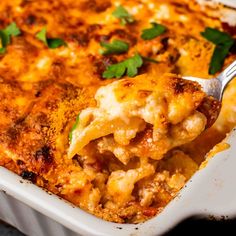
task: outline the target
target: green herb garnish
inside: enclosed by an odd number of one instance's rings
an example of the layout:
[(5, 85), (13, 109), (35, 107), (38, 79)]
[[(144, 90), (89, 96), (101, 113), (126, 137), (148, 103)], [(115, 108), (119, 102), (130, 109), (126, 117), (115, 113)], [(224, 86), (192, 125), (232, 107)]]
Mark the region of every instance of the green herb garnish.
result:
[(130, 14), (129, 13), (123, 6), (118, 6), (113, 13), (113, 17), (114, 16), (119, 19), (120, 19), (120, 21), (122, 25), (126, 25), (128, 23), (133, 23), (134, 21), (134, 19), (132, 15)]
[(216, 45), (211, 59), (209, 70), (209, 74), (213, 75), (221, 70), (224, 64), (225, 58), (226, 58), (235, 42), (235, 39), (230, 35), (228, 33), (222, 32), (218, 30), (213, 28), (207, 27), (204, 32), (201, 33), (201, 35), (209, 41), (215, 44)]
[(69, 136), (69, 140), (72, 141), (73, 133), (74, 130), (76, 129), (79, 122), (79, 118), (80, 114), (78, 114), (78, 117), (77, 115), (76, 120), (70, 131)]
[(155, 23), (151, 23), (152, 27), (148, 29), (144, 29), (142, 32), (142, 36), (141, 34), (142, 39), (146, 40), (150, 40), (155, 38), (159, 36), (165, 32), (166, 32), (166, 27), (164, 25), (158, 24), (154, 22)]
[(103, 49), (99, 52), (103, 55), (118, 54), (119, 54), (127, 52), (129, 49), (129, 44), (123, 41), (119, 40), (115, 40), (111, 43), (101, 42), (100, 45), (106, 49), (104, 51)]
[(63, 40), (59, 38), (48, 38), (47, 40), (48, 46), (49, 48), (54, 49), (62, 46), (66, 46), (67, 45), (64, 40)]
[(114, 64), (110, 66), (108, 66), (106, 70), (103, 74), (103, 78), (109, 79), (114, 78), (120, 78), (126, 74), (127, 76), (132, 77), (136, 76), (138, 73), (138, 68), (140, 68), (143, 64), (143, 60), (141, 56), (137, 53), (132, 57), (125, 60), (116, 64)]
[(17, 36), (21, 34), (21, 32), (19, 28), (17, 26), (15, 22), (12, 23), (5, 28), (4, 31), (10, 36)]
[(145, 60), (145, 61), (154, 63), (158, 64), (159, 62), (156, 60), (152, 58), (142, 56), (143, 60)]
[(5, 30), (0, 30), (0, 39), (1, 41), (0, 54), (4, 54), (6, 52), (6, 48), (9, 43), (8, 40), (9, 42), (9, 36), (3, 31)]
[(46, 38), (47, 31), (45, 26), (41, 31), (36, 34), (36, 38), (41, 41), (47, 46), (48, 46), (47, 37)]
[(45, 26), (41, 31), (36, 34), (36, 38), (41, 41), (49, 48), (54, 49), (62, 46), (66, 46), (67, 45), (64, 40), (63, 40), (59, 38), (47, 38), (47, 31)]
[(210, 41), (215, 44), (217, 45), (221, 44), (225, 44), (223, 43), (234, 40), (228, 33), (224, 32), (218, 30), (213, 28), (207, 27), (204, 32), (201, 33), (201, 35), (209, 41)]
[(8, 44), (9, 45), (11, 40), (11, 36), (17, 36), (21, 34), (21, 32), (19, 28), (17, 26), (15, 22), (13, 22), (4, 29), (2, 30), (0, 30), (0, 39), (1, 45), (0, 50), (0, 54), (2, 54), (6, 52), (6, 48)]

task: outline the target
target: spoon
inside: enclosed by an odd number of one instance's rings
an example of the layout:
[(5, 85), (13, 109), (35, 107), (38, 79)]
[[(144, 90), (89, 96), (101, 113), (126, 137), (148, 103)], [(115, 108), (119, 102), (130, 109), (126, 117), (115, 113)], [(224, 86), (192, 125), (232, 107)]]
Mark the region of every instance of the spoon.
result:
[(212, 96), (217, 100), (220, 101), (222, 101), (223, 94), (225, 90), (225, 89), (231, 80), (235, 77), (236, 77), (236, 61), (235, 61), (227, 67), (224, 71), (215, 78), (211, 79), (204, 79), (193, 77), (183, 77), (184, 79), (193, 81), (197, 82), (201, 85), (203, 90), (207, 95)]
[(235, 77), (236, 77), (236, 61), (235, 61), (227, 67), (224, 71), (215, 78), (209, 79), (205, 79), (186, 76), (188, 77), (183, 77), (183, 79), (196, 82), (200, 84), (202, 88), (202, 89), (206, 94), (212, 98), (213, 99), (208, 99), (207, 103), (203, 106), (201, 111), (207, 118), (207, 124), (206, 128), (209, 128), (214, 124), (220, 113), (221, 107), (221, 103), (223, 96), (225, 90), (230, 81)]

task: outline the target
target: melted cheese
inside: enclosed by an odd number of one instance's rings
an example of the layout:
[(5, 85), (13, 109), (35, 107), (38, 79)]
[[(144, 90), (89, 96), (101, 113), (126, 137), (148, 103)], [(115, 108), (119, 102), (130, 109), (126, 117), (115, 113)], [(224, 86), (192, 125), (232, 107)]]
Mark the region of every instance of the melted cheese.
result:
[[(205, 129), (206, 123), (206, 119), (204, 115), (196, 111), (201, 104), (205, 96), (198, 85), (181, 79), (172, 75), (166, 75), (161, 78), (156, 79), (154, 75), (145, 75), (137, 77), (134, 79), (125, 79), (117, 81), (99, 89), (95, 96), (98, 108), (88, 108), (80, 113), (80, 122), (72, 134), (73, 136), (68, 154), (70, 158), (77, 154), (82, 154), (85, 147), (91, 142), (100, 138), (108, 136), (112, 134), (114, 138), (115, 143), (106, 148), (111, 151), (111, 146), (114, 146), (113, 152), (115, 156), (125, 164), (129, 161), (131, 157), (137, 156), (141, 158), (147, 157), (155, 159), (161, 159), (167, 151), (174, 147), (191, 141), (195, 138)], [(148, 132), (148, 125), (153, 127), (153, 132), (150, 136), (135, 142), (135, 138), (142, 132), (143, 135)], [(100, 151), (104, 152), (106, 145), (99, 142)], [(121, 153), (129, 153), (129, 158), (122, 158)], [(145, 148), (145, 142), (150, 146)], [(147, 149), (145, 155), (143, 149)]]

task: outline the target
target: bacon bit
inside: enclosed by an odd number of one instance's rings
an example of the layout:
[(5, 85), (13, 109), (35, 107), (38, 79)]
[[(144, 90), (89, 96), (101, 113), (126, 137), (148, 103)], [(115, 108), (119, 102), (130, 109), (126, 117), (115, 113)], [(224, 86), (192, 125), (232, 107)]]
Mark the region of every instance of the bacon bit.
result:
[(148, 216), (146, 217), (151, 217), (155, 216), (158, 212), (158, 209), (157, 208), (149, 207), (151, 208), (147, 208), (143, 210), (143, 215)]

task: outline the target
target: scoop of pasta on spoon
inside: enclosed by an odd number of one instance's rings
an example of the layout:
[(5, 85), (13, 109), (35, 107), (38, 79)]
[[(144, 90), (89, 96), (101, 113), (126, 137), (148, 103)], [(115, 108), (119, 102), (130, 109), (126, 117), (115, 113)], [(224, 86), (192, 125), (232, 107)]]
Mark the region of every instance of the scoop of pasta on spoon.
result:
[[(219, 95), (221, 91), (217, 92), (213, 92), (212, 86), (213, 82), (217, 84), (216, 89), (223, 89), (218, 84), (218, 79), (213, 79), (212, 84), (210, 81), (201, 79), (200, 83), (191, 80), (197, 80), (191, 77), (183, 78), (173, 74), (166, 74), (158, 78), (156, 74), (145, 74), (132, 78), (126, 78), (111, 83), (98, 89), (95, 98), (97, 102), (96, 107), (87, 108), (80, 113), (78, 123), (73, 131), (70, 145), (68, 155), (71, 159), (74, 155), (91, 155), (92, 150), (100, 154), (110, 152), (125, 165), (134, 157), (138, 157), (142, 160), (150, 159), (159, 160), (170, 150), (176, 147), (192, 141), (198, 136), (215, 121), (219, 113), (221, 105)], [(204, 88), (204, 82), (209, 86)], [(231, 70), (228, 69), (229, 72), (223, 74), (228, 74)]]

